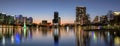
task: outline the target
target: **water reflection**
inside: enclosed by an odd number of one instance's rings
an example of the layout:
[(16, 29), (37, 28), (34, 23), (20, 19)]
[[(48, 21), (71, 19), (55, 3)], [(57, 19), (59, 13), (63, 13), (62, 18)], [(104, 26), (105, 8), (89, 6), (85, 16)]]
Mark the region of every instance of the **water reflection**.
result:
[(11, 39), (11, 43), (14, 44), (14, 36), (12, 34)]
[(73, 28), (69, 27), (52, 28), (45, 27), (35, 28), (23, 28), (19, 27), (9, 28), (0, 28), (0, 46), (34, 46), (32, 45), (41, 46), (120, 46), (120, 36), (119, 32), (110, 32), (106, 31), (106, 32), (101, 31), (103, 32), (99, 31), (86, 31), (82, 30), (82, 29), (80, 26), (74, 29), (74, 26)]
[(115, 37), (114, 43), (115, 41), (115, 46), (120, 46), (120, 37)]
[(76, 42), (77, 46), (120, 46), (120, 35), (118, 31), (118, 33), (116, 32), (112, 32), (104, 31), (106, 32), (100, 31), (86, 31), (82, 30), (79, 26), (79, 28), (76, 28), (75, 32), (76, 30), (76, 40), (77, 44)]
[(15, 36), (15, 42), (16, 44), (20, 44), (21, 40), (21, 35), (18, 33), (16, 33)]
[(5, 42), (5, 37), (3, 35), (2, 39), (2, 43), (4, 46)]
[(60, 29), (58, 28), (54, 28), (53, 34), (54, 38), (54, 46), (58, 46), (59, 42), (60, 33)]
[(44, 36), (46, 36), (48, 31), (47, 27), (41, 27), (43, 37)]

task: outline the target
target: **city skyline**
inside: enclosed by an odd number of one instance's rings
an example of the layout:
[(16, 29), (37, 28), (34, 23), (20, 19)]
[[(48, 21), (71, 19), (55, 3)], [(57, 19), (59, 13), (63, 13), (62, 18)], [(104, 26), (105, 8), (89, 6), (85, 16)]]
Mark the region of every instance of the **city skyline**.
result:
[(119, 7), (120, 8), (118, 4), (120, 4), (119, 2), (120, 2), (119, 0), (113, 0), (115, 1), (111, 0), (95, 0), (91, 1), (87, 0), (61, 0), (63, 1), (59, 0), (55, 0), (47, 1), (49, 0), (35, 1), (30, 0), (28, 1), (29, 0), (22, 1), (24, 0), (20, 1), (20, 0), (18, 1), (14, 0), (8, 1), (10, 0), (1, 0), (0, 3), (1, 9), (0, 7), (0, 12), (3, 12), (7, 14), (14, 15), (18, 15), (22, 14), (23, 16), (32, 17), (33, 17), (34, 23), (39, 23), (43, 20), (48, 20), (48, 22), (52, 22), (53, 17), (54, 15), (54, 11), (58, 11), (59, 12), (59, 16), (61, 17), (62, 24), (65, 23), (74, 23), (76, 14), (75, 12), (77, 11), (75, 10), (77, 6), (85, 6), (87, 9), (87, 13), (89, 13), (91, 18), (93, 18), (97, 15), (99, 16), (107, 14), (107, 13), (109, 10), (116, 11), (120, 11)]
[(120, 5), (120, 0), (0, 0), (0, 46), (120, 46), (120, 8), (119, 3)]

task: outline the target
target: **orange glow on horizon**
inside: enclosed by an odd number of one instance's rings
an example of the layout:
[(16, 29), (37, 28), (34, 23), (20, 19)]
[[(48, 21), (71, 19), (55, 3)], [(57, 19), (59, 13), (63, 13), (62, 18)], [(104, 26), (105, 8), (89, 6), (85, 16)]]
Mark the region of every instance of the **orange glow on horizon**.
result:
[[(65, 20), (60, 22), (62, 23), (61, 24), (71, 23), (75, 23), (73, 21), (69, 21)], [(39, 20), (41, 21), (35, 20), (32, 22), (38, 24), (42, 22), (43, 21)], [(52, 20), (48, 20), (48, 23), (49, 21), (52, 25)]]

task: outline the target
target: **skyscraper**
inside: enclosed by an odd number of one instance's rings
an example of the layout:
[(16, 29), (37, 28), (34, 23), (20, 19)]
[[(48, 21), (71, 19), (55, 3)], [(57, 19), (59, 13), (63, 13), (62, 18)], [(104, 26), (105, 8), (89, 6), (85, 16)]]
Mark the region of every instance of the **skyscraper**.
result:
[(15, 24), (19, 25), (23, 25), (24, 23), (23, 19), (24, 21), (24, 19), (22, 15), (15, 15)]
[(86, 7), (76, 7), (76, 24), (81, 24), (79, 25), (88, 24), (90, 21), (87, 19), (89, 18), (86, 14)]
[(14, 24), (14, 17), (10, 15), (5, 15), (7, 14), (0, 13), (0, 24)]
[(11, 16), (10, 15), (6, 16), (7, 25), (8, 24), (14, 24), (14, 16)]
[(96, 16), (93, 21), (92, 23), (99, 23), (99, 18), (100, 20), (99, 16)]
[(100, 17), (100, 23), (105, 24), (109, 23), (108, 22), (108, 17), (105, 15), (104, 15)]
[(28, 25), (32, 25), (33, 21), (33, 19), (34, 18), (31, 17), (27, 18), (27, 23)]
[(6, 14), (0, 13), (0, 24), (5, 24), (5, 20)]
[(54, 13), (54, 18), (58, 18), (58, 14), (59, 15), (57, 11), (55, 12)]
[(117, 12), (113, 12), (114, 17), (113, 21), (114, 19), (113, 23), (114, 21), (114, 25), (120, 25), (120, 12), (118, 10)]
[(60, 19), (59, 14), (56, 10), (54, 13), (53, 25), (56, 26), (54, 27), (60, 26), (61, 22), (61, 17)]

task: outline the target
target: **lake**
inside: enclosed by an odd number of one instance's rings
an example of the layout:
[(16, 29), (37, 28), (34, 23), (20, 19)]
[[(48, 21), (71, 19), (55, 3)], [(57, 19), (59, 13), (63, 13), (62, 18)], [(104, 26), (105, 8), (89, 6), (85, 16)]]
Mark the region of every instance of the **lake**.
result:
[(109, 32), (105, 31), (107, 32), (93, 31), (86, 31), (74, 28), (68, 28), (70, 27), (64, 28), (66, 27), (56, 28), (49, 28), (45, 27), (35, 28), (23, 28), (18, 27), (14, 28), (0, 28), (0, 46), (120, 46), (120, 38), (119, 33), (115, 32)]

